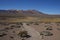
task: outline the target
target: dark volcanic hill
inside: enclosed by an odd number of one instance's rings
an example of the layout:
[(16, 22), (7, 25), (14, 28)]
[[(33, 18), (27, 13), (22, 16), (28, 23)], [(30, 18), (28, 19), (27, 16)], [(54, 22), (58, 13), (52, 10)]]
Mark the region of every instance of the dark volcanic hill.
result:
[(34, 10), (0, 10), (0, 17), (22, 17), (20, 16), (25, 17), (29, 16), (38, 17), (60, 17), (60, 15), (51, 15), (45, 14), (41, 12)]

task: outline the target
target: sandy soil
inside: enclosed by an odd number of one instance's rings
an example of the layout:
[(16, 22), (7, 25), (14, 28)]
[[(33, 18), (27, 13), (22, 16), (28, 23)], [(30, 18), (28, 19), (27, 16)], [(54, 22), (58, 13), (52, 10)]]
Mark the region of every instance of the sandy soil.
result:
[[(30, 38), (26, 38), (25, 40), (60, 40), (60, 23), (38, 23), (38, 25), (34, 24), (35, 23), (31, 24), (30, 25), (30, 22), (28, 26), (27, 23), (23, 23), (23, 25), (19, 25), (21, 24), (17, 25), (17, 23), (15, 24), (4, 25), (0, 24), (0, 25), (0, 40), (22, 40), (22, 38), (18, 35), (17, 35), (20, 31), (24, 30), (28, 32), (28, 33), (31, 37)], [(48, 31), (54, 34), (51, 36), (44, 36), (44, 38), (42, 39), (42, 36), (39, 34), (43, 31)], [(52, 27), (52, 30), (45, 30), (49, 27)], [(2, 34), (6, 34), (3, 36), (1, 36)], [(14, 25), (14, 27), (10, 27), (13, 25)], [(17, 27), (20, 26), (22, 27)]]

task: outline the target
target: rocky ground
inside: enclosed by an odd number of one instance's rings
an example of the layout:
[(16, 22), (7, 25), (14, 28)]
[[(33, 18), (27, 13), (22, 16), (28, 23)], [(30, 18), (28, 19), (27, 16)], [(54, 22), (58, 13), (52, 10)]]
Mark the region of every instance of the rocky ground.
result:
[(19, 22), (21, 23), (0, 23), (0, 40), (60, 40), (60, 23), (39, 23), (35, 22), (23, 23)]

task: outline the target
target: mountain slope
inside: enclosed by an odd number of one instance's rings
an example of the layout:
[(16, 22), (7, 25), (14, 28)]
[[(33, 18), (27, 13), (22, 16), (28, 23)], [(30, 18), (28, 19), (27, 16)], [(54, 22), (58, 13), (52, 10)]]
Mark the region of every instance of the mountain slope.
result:
[(45, 14), (36, 10), (0, 10), (0, 22), (24, 22), (28, 21), (29, 22), (34, 21), (38, 21), (41, 22), (39, 21), (44, 22), (60, 22), (60, 15), (51, 15)]
[(0, 16), (42, 16), (47, 14), (43, 14), (42, 12), (39, 12), (35, 10), (0, 10)]
[(17, 16), (25, 16), (23, 17), (28, 16), (33, 16), (40, 17), (38, 16), (43, 17), (60, 17), (60, 15), (51, 15), (45, 14), (36, 10), (0, 10), (0, 17), (3, 16), (12, 16), (16, 17)]

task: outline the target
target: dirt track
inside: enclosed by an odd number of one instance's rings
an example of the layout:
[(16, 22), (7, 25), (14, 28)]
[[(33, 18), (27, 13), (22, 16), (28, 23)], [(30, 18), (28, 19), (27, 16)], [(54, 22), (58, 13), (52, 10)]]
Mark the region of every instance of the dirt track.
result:
[(33, 28), (34, 27), (28, 26), (24, 23), (23, 26), (24, 27), (27, 32), (28, 30), (28, 34), (31, 35), (31, 39), (30, 37), (29, 40), (40, 40), (41, 38), (40, 33)]

